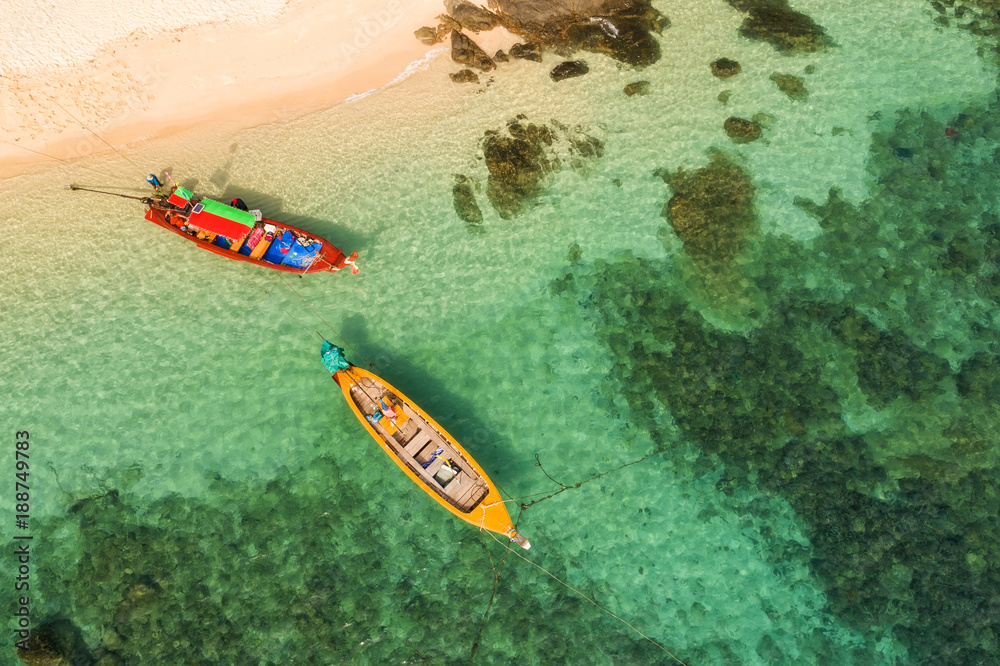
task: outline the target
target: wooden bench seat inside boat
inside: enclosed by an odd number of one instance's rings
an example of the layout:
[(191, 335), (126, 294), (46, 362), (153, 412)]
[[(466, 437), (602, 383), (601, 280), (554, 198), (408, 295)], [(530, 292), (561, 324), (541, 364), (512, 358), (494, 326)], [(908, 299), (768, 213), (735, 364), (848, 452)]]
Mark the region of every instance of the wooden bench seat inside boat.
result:
[(433, 426), (409, 406), (383, 387), (372, 382), (366, 377), (360, 383), (351, 387), (350, 394), (363, 416), (367, 418), (380, 411), (379, 400), (384, 400), (397, 411), (398, 428), (385, 417), (369, 422), (390, 449), (425, 485), (461, 511), (470, 512), (489, 494), (489, 487), (472, 466), (452, 445), (446, 438), (435, 430)]

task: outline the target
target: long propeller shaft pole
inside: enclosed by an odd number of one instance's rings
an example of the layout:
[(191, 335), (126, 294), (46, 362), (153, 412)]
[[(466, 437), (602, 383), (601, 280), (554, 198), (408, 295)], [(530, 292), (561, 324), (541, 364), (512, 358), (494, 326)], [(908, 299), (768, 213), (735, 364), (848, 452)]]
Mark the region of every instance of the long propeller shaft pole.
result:
[(146, 203), (152, 200), (148, 197), (140, 197), (121, 194), (85, 188), (73, 185), (67, 185), (66, 188), (73, 191), (84, 191), (120, 197), (140, 201)]

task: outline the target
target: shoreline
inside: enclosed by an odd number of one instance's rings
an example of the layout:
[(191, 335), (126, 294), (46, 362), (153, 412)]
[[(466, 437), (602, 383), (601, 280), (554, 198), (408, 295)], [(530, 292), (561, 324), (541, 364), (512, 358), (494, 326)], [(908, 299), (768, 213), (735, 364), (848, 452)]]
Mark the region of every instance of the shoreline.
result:
[(289, 121), (393, 84), (415, 64), (443, 47), (422, 45), (412, 32), (423, 25), (433, 25), (445, 8), (440, 0), (389, 0), (352, 13), (334, 9), (322, 0), (293, 0), (280, 15), (268, 22), (250, 26), (228, 23), (208, 23), (155, 34), (133, 35), (105, 45), (98, 56), (76, 66), (60, 69), (36, 83), (32, 72), (13, 77), (0, 77), (7, 121), (0, 130), (0, 178), (14, 177), (45, 163), (74, 160), (111, 151), (107, 143), (120, 150), (204, 125), (246, 129), (268, 123)]

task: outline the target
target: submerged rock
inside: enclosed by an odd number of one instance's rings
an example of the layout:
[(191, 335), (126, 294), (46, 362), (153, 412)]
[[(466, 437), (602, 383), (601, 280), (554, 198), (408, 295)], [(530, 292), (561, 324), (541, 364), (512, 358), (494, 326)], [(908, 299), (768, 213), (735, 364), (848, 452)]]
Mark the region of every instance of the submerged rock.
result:
[(750, 143), (760, 138), (761, 134), (761, 125), (754, 121), (736, 117), (729, 117), (724, 124), (724, 129), (727, 135), (736, 143)]
[(798, 101), (804, 100), (808, 97), (808, 93), (804, 85), (804, 79), (793, 75), (774, 72), (770, 75), (769, 79), (774, 82), (780, 91), (787, 95), (790, 99)]
[(650, 87), (650, 82), (645, 80), (634, 82), (626, 85), (623, 90), (626, 95), (631, 96), (639, 95), (642, 96), (648, 94)]
[(499, 25), (499, 19), (495, 14), (466, 0), (445, 0), (445, 6), (448, 13), (453, 18), (465, 29), (474, 32), (488, 31)]
[(479, 77), (475, 72), (470, 69), (463, 69), (457, 72), (449, 74), (451, 80), (457, 83), (479, 83), (480, 81)]
[(721, 79), (729, 78), (741, 72), (741, 66), (737, 61), (726, 58), (721, 58), (711, 62), (710, 67), (713, 75)]
[(565, 61), (556, 66), (550, 73), (550, 77), (555, 81), (561, 81), (568, 78), (579, 77), (589, 72), (589, 68), (584, 61)]
[(493, 206), (505, 220), (522, 213), (543, 192), (544, 178), (559, 165), (547, 156), (543, 146), (551, 146), (554, 139), (547, 126), (531, 124), (523, 125), (515, 120), (508, 123), (509, 137), (494, 131), (487, 132), (484, 141), (483, 151), (489, 173), (487, 195)]
[(663, 213), (683, 243), (686, 252), (697, 261), (716, 263), (729, 261), (741, 251), (745, 237), (756, 225), (756, 217), (753, 207), (754, 189), (749, 177), (739, 166), (721, 154), (716, 154), (710, 160), (709, 165), (693, 172), (680, 170), (672, 174), (660, 174), (673, 191), (673, 195), (663, 209)]
[(498, 63), (501, 62), (509, 62), (509, 56), (501, 49), (496, 52), (493, 57), (493, 60)]
[(513, 45), (510, 49), (509, 55), (515, 58), (539, 62), (542, 60), (541, 49), (538, 43), (520, 43)]
[(824, 29), (813, 21), (810, 17), (789, 7), (787, 0), (726, 0), (735, 9), (749, 13), (740, 28), (740, 34), (750, 39), (768, 42), (780, 52), (786, 54), (791, 54), (815, 52), (832, 45), (832, 41), (825, 33)]
[(476, 200), (470, 179), (464, 175), (456, 174), (456, 180), (453, 190), (453, 197), (454, 207), (459, 218), (471, 226), (477, 226), (482, 224), (483, 219), (481, 210)]
[(470, 38), (456, 30), (451, 30), (451, 41), (452, 49), (451, 53), (453, 61), (461, 64), (470, 65), (479, 69), (484, 72), (493, 70), (496, 66), (492, 59)]
[(34, 629), (27, 641), (27, 649), (17, 648), (17, 656), (22, 662), (31, 666), (90, 666), (96, 662), (87, 646), (80, 629), (72, 621), (65, 619), (53, 619), (42, 623)]

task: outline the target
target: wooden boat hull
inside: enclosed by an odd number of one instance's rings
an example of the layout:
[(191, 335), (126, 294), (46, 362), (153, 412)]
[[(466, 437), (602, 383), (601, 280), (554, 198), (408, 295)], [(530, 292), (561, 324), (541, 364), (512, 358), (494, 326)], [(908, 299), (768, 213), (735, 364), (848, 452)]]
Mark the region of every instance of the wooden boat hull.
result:
[[(406, 475), (432, 498), (455, 516), (477, 527), (504, 535), (525, 548), (530, 548), (528, 541), (516, 532), (504, 502), (495, 485), (482, 468), (453, 437), (411, 400), (374, 373), (352, 365), (335, 373), (332, 378), (337, 382), (353, 412), (372, 437)], [(439, 487), (435, 477), (427, 470), (435, 467), (421, 466), (419, 434), (424, 423), (432, 430), (424, 450), (445, 442), (459, 459), (446, 461), (470, 473), (459, 472), (456, 478), (460, 481), (465, 478), (466, 487), (458, 486), (449, 491)], [(395, 401), (396, 406), (403, 408), (397, 423), (390, 424), (393, 432), (402, 434), (406, 427), (402, 420), (404, 415), (414, 425), (415, 431), (410, 440), (400, 441), (382, 425), (367, 418), (359, 403), (373, 398), (382, 390)], [(358, 401), (359, 389), (364, 395)]]
[(212, 241), (199, 239), (185, 232), (167, 220), (167, 213), (172, 211), (167, 208), (161, 208), (154, 205), (147, 210), (144, 218), (196, 244), (200, 248), (224, 257), (254, 264), (281, 271), (300, 274), (324, 272), (336, 272), (348, 266), (353, 266), (357, 256), (357, 252), (348, 257), (341, 250), (325, 239), (287, 224), (264, 218), (263, 223), (274, 225), (278, 229), (277, 237), (287, 230), (313, 238), (322, 243), (322, 249), (309, 267), (305, 269), (280, 265), (243, 255), (235, 251), (215, 245)]

